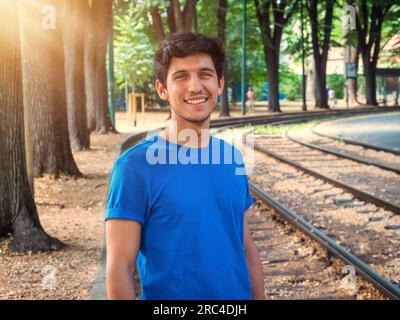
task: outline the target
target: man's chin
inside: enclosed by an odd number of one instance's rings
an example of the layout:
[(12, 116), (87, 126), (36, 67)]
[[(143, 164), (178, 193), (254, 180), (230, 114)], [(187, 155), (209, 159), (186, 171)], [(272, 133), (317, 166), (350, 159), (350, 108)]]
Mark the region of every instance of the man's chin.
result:
[(193, 116), (183, 117), (185, 120), (191, 122), (191, 123), (202, 124), (211, 118), (211, 113), (207, 114), (209, 115), (203, 116), (205, 115), (199, 116)]
[(214, 109), (205, 114), (204, 113), (200, 114), (181, 114), (177, 113), (178, 116), (183, 119), (189, 122), (200, 125), (209, 120)]

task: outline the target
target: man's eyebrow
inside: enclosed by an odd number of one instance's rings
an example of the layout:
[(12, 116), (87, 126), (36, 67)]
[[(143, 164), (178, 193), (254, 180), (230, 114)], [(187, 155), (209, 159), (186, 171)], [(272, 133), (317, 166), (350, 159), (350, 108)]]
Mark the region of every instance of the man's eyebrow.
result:
[[(177, 70), (172, 73), (172, 76), (174, 76), (178, 74), (185, 73), (187, 72), (187, 70), (181, 69), (182, 70)], [(213, 69), (205, 67), (206, 68), (201, 68), (200, 71), (208, 71), (214, 73), (215, 73), (217, 72)]]
[(208, 68), (202, 68), (201, 71), (209, 71), (213, 73), (216, 73), (214, 69)]

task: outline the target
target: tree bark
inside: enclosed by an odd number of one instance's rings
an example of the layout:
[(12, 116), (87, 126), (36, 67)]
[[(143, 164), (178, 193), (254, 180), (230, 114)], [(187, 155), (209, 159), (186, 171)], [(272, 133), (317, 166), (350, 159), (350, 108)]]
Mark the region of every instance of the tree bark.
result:
[(170, 0), (170, 5), (172, 9), (174, 14), (175, 24), (178, 31), (183, 31), (184, 29), (184, 21), (183, 16), (181, 11), (180, 6), (179, 0)]
[[(281, 112), (279, 98), (279, 55), (277, 56), (278, 53), (271, 49), (267, 49), (264, 53), (266, 58), (268, 85), (268, 104), (270, 112)], [(278, 81), (274, 80), (278, 78)]]
[[(346, 59), (344, 59), (348, 62), (354, 63), (355, 65), (356, 74), (358, 74), (358, 68), (359, 50), (357, 46), (356, 47), (352, 46), (346, 46), (345, 49), (345, 55)], [(350, 104), (359, 103), (357, 95), (357, 78), (350, 78), (346, 81), (348, 81), (348, 94), (349, 102)], [(349, 55), (348, 57), (346, 56)]]
[[(217, 14), (218, 22), (218, 36), (225, 47), (226, 41), (226, 15), (228, 7), (228, 0), (219, 0), (219, 6)], [(228, 67), (227, 60), (226, 58), (224, 69), (224, 75), (225, 83), (221, 97), (221, 107), (219, 116), (229, 117), (230, 115), (228, 96)]]
[[(167, 18), (167, 23), (169, 30), (169, 34), (184, 31), (191, 31), (194, 18), (195, 14), (195, 8), (198, 0), (186, 0), (183, 12), (182, 12), (179, 0), (169, 0), (170, 5), (166, 8)], [(167, 33), (165, 31), (163, 26), (159, 8), (157, 6), (153, 6), (150, 10), (153, 22), (153, 26), (160, 43), (164, 39)]]
[(311, 31), (313, 55), (315, 62), (315, 76), (316, 86), (315, 107), (320, 108), (327, 109), (329, 108), (326, 89), (326, 69), (332, 26), (334, 0), (326, 0), (325, 13), (325, 17), (323, 21), (324, 28), (323, 34), (322, 45), (320, 45), (319, 34), (319, 25), (318, 4), (318, 0), (311, 0), (307, 2), (307, 6), (311, 22)]
[(88, 26), (88, 30), (85, 41), (84, 57), (85, 71), (86, 104), (87, 118), (87, 128), (91, 131), (97, 131), (103, 134), (108, 133), (116, 133), (111, 121), (108, 109), (108, 92), (106, 62), (106, 55), (110, 29), (112, 25), (112, 0), (97, 0), (92, 2), (89, 12)]
[(31, 123), (33, 154), (33, 168), (34, 176), (41, 176), (44, 172), (58, 177), (60, 173), (76, 176), (81, 176), (73, 157), (71, 150), (68, 130), (64, 60), (62, 33), (61, 4), (60, 0), (45, 1), (41, 0), (22, 1), (20, 6), (21, 26), (21, 40), (23, 64), (23, 71), (24, 103), (31, 116)]
[(166, 11), (167, 11), (167, 22), (169, 30), (169, 33), (172, 34), (176, 32), (177, 30), (177, 28), (174, 15), (174, 11), (172, 6), (169, 6)]
[(195, 15), (195, 11), (197, 0), (187, 0), (185, 6), (183, 13), (184, 23), (184, 30), (186, 31), (190, 31), (192, 30), (192, 26)]
[[(13, 236), (8, 248), (12, 252), (21, 252), (29, 250), (33, 252), (42, 251), (48, 251), (62, 248), (63, 244), (58, 240), (47, 235), (41, 226), (28, 181), (24, 145), (23, 95), (22, 84), (22, 76), (18, 13), (19, 1), (0, 1), (0, 10), (4, 15), (0, 21), (0, 76), (0, 104), (1, 108), (0, 121), (0, 237), (4, 237), (11, 232)], [(31, 21), (32, 26), (35, 21)]]
[(372, 5), (370, 14), (369, 15), (367, 1), (363, 0), (359, 9), (356, 13), (356, 28), (358, 39), (358, 43), (363, 63), (365, 75), (365, 84), (366, 102), (367, 104), (376, 106), (378, 105), (376, 97), (376, 70), (380, 49), (380, 45), (382, 26), (385, 17), (393, 4), (388, 3), (384, 4), (374, 4)]
[[(283, 29), (293, 14), (296, 7), (297, 1), (292, 2), (290, 7), (286, 1), (277, 2), (276, 0), (263, 0), (265, 1), (254, 0), (256, 10), (256, 14), (261, 34), (267, 71), (268, 83), (268, 105), (269, 111), (276, 112), (281, 112), (279, 100), (279, 64), (280, 48)], [(272, 30), (270, 18), (271, 12), (270, 10), (272, 6), (272, 14), (274, 27)]]
[(158, 42), (160, 43), (164, 40), (165, 36), (164, 30), (163, 26), (162, 21), (159, 10), (157, 7), (152, 7), (150, 10), (150, 11), (152, 18), (153, 25), (157, 36)]
[(84, 67), (84, 48), (86, 29), (86, 22), (88, 18), (89, 8), (89, 3), (85, 0), (69, 0), (63, 2), (64, 7), (63, 10), (64, 20), (68, 28), (63, 29), (64, 48), (65, 58), (66, 90), (67, 102), (68, 125), (69, 135), (72, 147), (78, 150), (89, 149), (90, 145), (90, 133), (87, 127), (86, 102)]

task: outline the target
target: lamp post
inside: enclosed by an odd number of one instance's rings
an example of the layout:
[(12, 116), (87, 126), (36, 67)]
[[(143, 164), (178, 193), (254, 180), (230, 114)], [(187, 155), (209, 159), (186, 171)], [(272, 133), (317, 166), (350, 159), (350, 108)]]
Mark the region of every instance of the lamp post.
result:
[(245, 115), (246, 111), (246, 101), (245, 97), (246, 93), (245, 91), (246, 79), (246, 40), (247, 26), (246, 22), (247, 18), (247, 0), (243, 0), (243, 13), (242, 34), (242, 62), (241, 83), (241, 94), (242, 102), (241, 111), (242, 115)]
[(301, 24), (301, 48), (302, 54), (301, 52), (302, 66), (302, 109), (303, 111), (307, 111), (306, 98), (306, 91), (305, 74), (305, 70), (304, 59), (305, 61), (304, 52), (304, 30), (303, 11), (303, 0), (300, 0), (300, 4)]

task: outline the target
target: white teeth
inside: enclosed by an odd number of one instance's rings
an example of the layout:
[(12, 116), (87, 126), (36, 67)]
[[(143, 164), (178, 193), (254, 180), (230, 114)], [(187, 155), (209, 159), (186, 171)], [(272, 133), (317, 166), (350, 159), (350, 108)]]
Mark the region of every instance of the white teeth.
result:
[(198, 99), (194, 100), (185, 100), (190, 104), (199, 104), (204, 102), (208, 99)]

